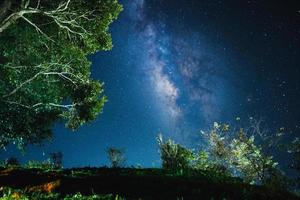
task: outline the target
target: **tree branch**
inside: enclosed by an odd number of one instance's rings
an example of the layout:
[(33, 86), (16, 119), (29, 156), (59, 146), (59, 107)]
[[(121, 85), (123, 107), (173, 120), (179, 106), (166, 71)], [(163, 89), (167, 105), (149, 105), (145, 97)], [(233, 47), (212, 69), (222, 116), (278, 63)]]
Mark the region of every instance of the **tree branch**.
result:
[(14, 94), (25, 85), (29, 83), (38, 77), (38, 76), (42, 74), (42, 72), (40, 72), (34, 75), (34, 76), (20, 84), (20, 85), (8, 94), (2, 96), (2, 98), (5, 98), (10, 96)]
[(72, 104), (64, 104), (48, 103), (39, 103), (35, 104), (29, 107), (31, 108), (35, 108), (39, 106), (46, 105), (56, 107), (68, 109), (75, 107), (77, 105), (76, 103)]
[(6, 15), (8, 11), (11, 7), (12, 3), (11, 0), (4, 0), (0, 5), (0, 21), (2, 21), (2, 20)]
[(14, 94), (23, 87), (31, 82), (37, 78), (38, 76), (43, 75), (58, 75), (58, 76), (63, 78), (71, 82), (72, 84), (77, 85), (75, 80), (65, 75), (69, 75), (74, 77), (80, 81), (84, 82), (84, 80), (72, 73), (68, 72), (58, 72), (52, 71), (48, 72), (43, 71), (36, 73), (34, 76), (21, 83), (21, 84), (9, 93), (5, 95), (2, 96), (2, 98), (6, 98), (13, 95)]
[[(70, 39), (71, 35), (77, 35), (83, 38), (87, 35), (92, 35), (77, 21), (84, 20), (88, 21), (93, 20), (89, 18), (93, 13), (95, 11), (89, 11), (81, 14), (77, 11), (68, 11), (71, 0), (68, 0), (59, 4), (59, 5), (56, 9), (52, 10), (45, 11), (40, 9), (40, 0), (38, 0), (37, 5), (34, 9), (30, 7), (29, 8), (30, 0), (22, 0), (22, 10), (17, 12), (13, 13), (1, 22), (0, 23), (0, 33), (2, 32), (19, 19), (21, 18), (31, 25), (40, 33), (49, 39), (49, 37), (33, 22), (28, 19), (25, 15), (34, 14), (38, 14), (46, 16), (52, 19), (58, 27), (66, 31)], [(1, 18), (1, 12), (0, 15)], [(5, 0), (8, 1), (10, 0)]]
[(51, 40), (51, 38), (46, 35), (37, 25), (33, 23), (28, 19), (22, 15), (21, 18), (22, 18), (36, 29), (37, 31), (38, 32), (45, 36), (46, 38)]
[(58, 107), (59, 108), (70, 109), (76, 106), (77, 104), (78, 103), (70, 104), (64, 104), (48, 103), (37, 103), (33, 105), (27, 105), (17, 102), (13, 101), (1, 100), (3, 102), (10, 104), (16, 105), (29, 109), (37, 108), (37, 107), (45, 105), (46, 106)]

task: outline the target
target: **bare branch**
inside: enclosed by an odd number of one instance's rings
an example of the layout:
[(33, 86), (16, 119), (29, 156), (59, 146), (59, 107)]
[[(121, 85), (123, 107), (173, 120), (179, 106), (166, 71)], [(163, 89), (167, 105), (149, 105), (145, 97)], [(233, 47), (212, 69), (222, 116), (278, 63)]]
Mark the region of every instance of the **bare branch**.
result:
[(27, 0), (24, 5), (24, 8), (27, 9), (30, 3), (30, 0)]
[(48, 39), (54, 41), (44, 33), (37, 25), (33, 23), (28, 19), (22, 15), (21, 18), (22, 18), (35, 28), (37, 31), (38, 32), (40, 33)]
[(29, 83), (35, 79), (41, 74), (43, 73), (41, 72), (38, 73), (34, 75), (34, 76), (22, 83), (16, 88), (11, 92), (8, 94), (1, 97), (5, 98), (8, 97), (14, 94), (25, 85)]
[(37, 103), (33, 105), (27, 105), (17, 102), (13, 101), (1, 100), (1, 101), (9, 104), (16, 105), (23, 107), (27, 109), (34, 109), (40, 106), (49, 106), (61, 108), (68, 109), (70, 109), (76, 106), (77, 104), (78, 103), (68, 104), (64, 104), (48, 103)]
[(40, 5), (40, 1), (42, 0), (38, 0), (37, 5), (35, 9), (39, 9)]
[(61, 3), (59, 5), (56, 10), (59, 11), (64, 11), (68, 9), (69, 4), (71, 1), (72, 0), (67, 0), (67, 2)]
[(20, 106), (25, 108), (30, 109), (30, 106), (22, 104), (18, 102), (10, 101), (2, 100), (3, 102), (11, 104)]
[(65, 108), (69, 109), (75, 107), (77, 104), (76, 103), (67, 105), (58, 104), (50, 103), (48, 105), (56, 107)]
[(32, 108), (36, 108), (36, 107), (44, 105), (56, 107), (68, 109), (75, 107), (77, 105), (76, 103), (72, 104), (64, 104), (48, 103), (37, 103), (29, 107)]
[(31, 82), (39, 76), (42, 75), (58, 75), (58, 76), (63, 78), (71, 82), (72, 84), (77, 85), (75, 80), (73, 80), (69, 77), (65, 75), (70, 75), (74, 77), (78, 80), (84, 82), (84, 80), (72, 73), (68, 72), (46, 72), (42, 71), (35, 74), (35, 75), (22, 83), (12, 91), (8, 94), (2, 96), (2, 98), (6, 98), (13, 95), (14, 94), (23, 87)]

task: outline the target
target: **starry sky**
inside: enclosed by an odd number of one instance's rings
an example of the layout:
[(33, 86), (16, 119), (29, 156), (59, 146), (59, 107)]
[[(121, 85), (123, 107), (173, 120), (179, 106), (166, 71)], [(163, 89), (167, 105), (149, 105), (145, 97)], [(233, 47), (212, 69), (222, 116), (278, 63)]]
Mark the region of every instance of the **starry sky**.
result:
[(39, 160), (47, 159), (52, 151), (62, 151), (64, 155), (64, 167), (97, 166), (109, 165), (105, 152), (108, 146), (124, 148), (128, 166), (160, 167), (160, 160), (155, 137), (161, 132), (165, 138), (171, 138), (177, 142), (192, 148), (204, 147), (199, 131), (206, 130), (214, 121), (225, 122), (232, 122), (239, 116), (243, 121), (251, 117), (263, 117), (269, 126), (277, 128), (284, 126), (292, 137), (300, 133), (300, 4), (297, 0), (275, 1), (266, 1), (250, 0), (246, 1), (218, 0), (120, 0), (124, 10), (110, 28), (112, 34), (114, 46), (111, 51), (97, 53), (88, 57), (92, 62), (92, 77), (105, 82), (105, 93), (109, 100), (98, 119), (74, 132), (65, 129), (61, 123), (54, 128), (54, 137), (52, 141), (37, 147), (28, 147), (27, 153), (23, 155), (13, 147), (9, 147), (7, 151), (0, 153), (1, 158), (17, 156), (22, 163), (32, 159)]

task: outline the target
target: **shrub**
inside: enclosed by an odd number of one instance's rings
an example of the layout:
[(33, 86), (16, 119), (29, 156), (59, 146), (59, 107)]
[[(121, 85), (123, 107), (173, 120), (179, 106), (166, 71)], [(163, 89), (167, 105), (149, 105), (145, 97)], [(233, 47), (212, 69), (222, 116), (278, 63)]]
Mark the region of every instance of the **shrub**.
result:
[(29, 161), (25, 166), (26, 168), (33, 169), (41, 169), (46, 170), (53, 169), (55, 168), (53, 164), (50, 159), (48, 159), (44, 161), (39, 161), (33, 160)]
[(176, 144), (170, 139), (165, 142), (163, 140), (162, 135), (157, 136), (157, 141), (159, 146), (162, 163), (162, 167), (165, 169), (169, 169), (174, 171), (178, 171), (185, 170), (189, 168), (191, 162), (194, 158), (193, 152), (186, 148), (178, 144)]
[(6, 160), (6, 165), (9, 166), (19, 166), (20, 164), (17, 158), (16, 157), (12, 157)]

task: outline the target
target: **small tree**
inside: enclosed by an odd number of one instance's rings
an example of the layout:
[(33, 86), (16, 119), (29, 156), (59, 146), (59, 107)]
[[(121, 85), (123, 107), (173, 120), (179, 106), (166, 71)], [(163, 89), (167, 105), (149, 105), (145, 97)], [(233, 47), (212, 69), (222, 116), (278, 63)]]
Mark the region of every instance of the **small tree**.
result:
[(10, 158), (6, 160), (5, 164), (7, 165), (5, 166), (19, 166), (20, 164), (17, 158), (15, 157), (10, 157)]
[(56, 152), (54, 152), (50, 154), (50, 158), (52, 163), (55, 168), (62, 168), (62, 165), (63, 153), (60, 151)]
[(106, 152), (107, 152), (107, 155), (112, 167), (114, 168), (118, 168), (123, 166), (125, 165), (125, 161), (124, 150), (113, 147), (109, 147)]
[(188, 169), (191, 162), (194, 158), (194, 156), (193, 152), (186, 148), (178, 144), (176, 144), (170, 139), (165, 142), (164, 142), (161, 134), (158, 135), (157, 140), (159, 146), (161, 157), (162, 163), (162, 167), (165, 169), (170, 169), (175, 171), (179, 171), (183, 170)]

